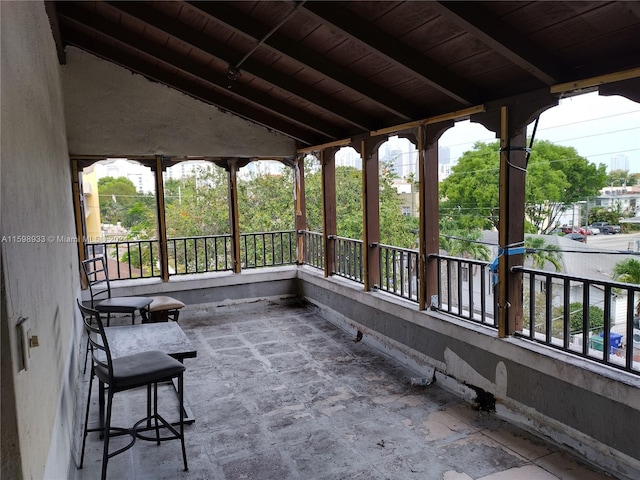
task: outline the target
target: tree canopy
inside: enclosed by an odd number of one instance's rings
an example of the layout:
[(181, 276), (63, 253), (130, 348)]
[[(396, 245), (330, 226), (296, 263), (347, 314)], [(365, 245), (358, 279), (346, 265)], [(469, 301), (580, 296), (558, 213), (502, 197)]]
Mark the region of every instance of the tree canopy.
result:
[[(527, 168), (525, 199), (525, 212), (527, 219), (527, 230), (531, 233), (545, 233), (553, 229), (561, 214), (576, 201), (596, 195), (606, 183), (606, 167), (602, 163), (598, 166), (592, 164), (583, 157), (579, 156), (573, 147), (560, 146), (544, 140), (534, 141)], [(453, 222), (461, 229), (477, 228), (484, 229), (498, 228), (499, 155), (499, 142), (490, 143), (476, 142), (472, 150), (464, 153), (452, 170), (452, 174), (441, 183), (441, 215)]]

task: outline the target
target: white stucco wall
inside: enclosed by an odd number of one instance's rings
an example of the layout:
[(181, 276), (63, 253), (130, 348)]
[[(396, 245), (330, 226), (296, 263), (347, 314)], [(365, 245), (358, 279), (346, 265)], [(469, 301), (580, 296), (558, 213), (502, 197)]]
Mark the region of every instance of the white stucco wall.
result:
[(116, 65), (105, 61), (74, 47), (67, 47), (67, 64), (62, 68), (69, 150), (71, 154), (120, 156), (135, 155), (201, 156), (291, 156), (295, 154), (295, 144), (291, 139), (213, 107)]
[[(1, 190), (2, 280), (7, 294), (2, 298), (10, 339), (10, 351), (1, 351), (3, 361), (12, 361), (22, 473), (25, 479), (67, 478), (70, 459), (77, 366), (71, 367), (77, 340), (74, 301), (80, 293), (76, 244), (57, 241), (58, 236), (75, 236), (71, 186), (71, 174), (67, 147), (60, 72), (50, 26), (43, 1), (1, 2)], [(30, 350), (27, 370), (18, 371), (17, 362), (16, 324), (21, 317), (27, 318), (32, 335), (38, 335), (39, 346)]]

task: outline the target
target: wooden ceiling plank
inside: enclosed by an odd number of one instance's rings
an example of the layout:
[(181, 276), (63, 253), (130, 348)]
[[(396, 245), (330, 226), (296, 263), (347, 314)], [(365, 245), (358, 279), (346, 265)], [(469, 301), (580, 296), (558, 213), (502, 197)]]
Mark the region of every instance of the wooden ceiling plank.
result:
[[(281, 54), (354, 91), (402, 119), (409, 120), (416, 114), (416, 109), (411, 103), (399, 97), (390, 94), (385, 90), (359, 76), (353, 74), (346, 68), (339, 67), (334, 63), (328, 61), (316, 52), (306, 48), (280, 33), (276, 32), (265, 41), (264, 45)], [(262, 35), (268, 31), (268, 27), (242, 14), (237, 10), (221, 2), (186, 2), (191, 6), (238, 33), (258, 41)]]
[(339, 30), (354, 40), (365, 44), (376, 51), (373, 53), (416, 76), (420, 77), (428, 84), (464, 105), (469, 106), (478, 102), (478, 89), (460, 77), (379, 29), (373, 26), (359, 17), (344, 9), (336, 9), (331, 2), (307, 2), (303, 8), (331, 27)]
[[(231, 65), (241, 57), (242, 53), (207, 35), (183, 25), (147, 6), (136, 2), (106, 2), (111, 6), (152, 26), (179, 40), (196, 48)], [(249, 58), (242, 64), (242, 71), (261, 79), (268, 83), (301, 99), (327, 111), (359, 129), (370, 130), (374, 123), (372, 119), (353, 109), (346, 108), (343, 104), (330, 97), (310, 88), (306, 85), (290, 76), (281, 73)]]
[(77, 22), (105, 36), (122, 43), (129, 47), (154, 58), (183, 72), (203, 80), (208, 83), (232, 94), (237, 95), (263, 108), (271, 111), (274, 115), (286, 117), (324, 136), (335, 139), (344, 136), (344, 132), (329, 123), (322, 120), (301, 110), (279, 101), (268, 95), (254, 89), (245, 87), (239, 83), (233, 83), (230, 89), (230, 81), (223, 75), (212, 71), (206, 66), (191, 60), (122, 27), (87, 11), (81, 12), (74, 9), (68, 9), (62, 4), (59, 9), (59, 14), (64, 17)]
[(433, 2), (433, 8), (447, 18), (453, 21), (485, 44), (494, 51), (512, 61), (547, 85), (552, 85), (567, 77), (566, 70), (559, 61), (555, 60), (553, 54), (534, 44), (512, 27), (489, 13), (479, 5), (473, 2), (445, 1), (447, 2)]
[(300, 128), (293, 124), (276, 117), (249, 105), (238, 102), (231, 98), (220, 95), (209, 89), (195, 85), (178, 74), (173, 74), (158, 66), (150, 64), (133, 55), (111, 47), (86, 34), (71, 30), (66, 30), (65, 35), (66, 42), (70, 44), (145, 77), (164, 84), (196, 99), (215, 106), (268, 129), (283, 134), (304, 144), (311, 145), (330, 140), (327, 136), (315, 135), (307, 129)]

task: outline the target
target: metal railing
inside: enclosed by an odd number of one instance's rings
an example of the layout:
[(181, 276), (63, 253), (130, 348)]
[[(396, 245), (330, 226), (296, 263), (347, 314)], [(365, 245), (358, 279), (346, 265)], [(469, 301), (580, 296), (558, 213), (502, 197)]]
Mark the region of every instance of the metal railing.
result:
[(386, 245), (380, 245), (380, 274), (379, 289), (387, 292), (416, 302), (418, 301), (419, 275), (419, 254), (418, 250), (405, 249)]
[(167, 239), (167, 250), (170, 275), (178, 275), (233, 270), (233, 263), (231, 251), (231, 235), (215, 235), (213, 236), (183, 237), (171, 238)]
[(437, 299), (431, 299), (431, 309), (440, 311), (492, 327), (497, 328), (497, 320), (494, 309), (494, 294), (492, 280), (488, 262), (478, 260), (447, 256), (430, 253), (429, 258), (436, 259), (438, 276)]
[(303, 231), (304, 239), (304, 263), (307, 265), (324, 270), (324, 245), (322, 233), (307, 231)]
[[(167, 244), (169, 275), (180, 275), (233, 270), (233, 258), (230, 235), (168, 238)], [(161, 277), (160, 257), (160, 248), (157, 240), (131, 240), (127, 241), (91, 243), (86, 245), (88, 258), (104, 255), (107, 260), (110, 278), (114, 280), (123, 279)], [(296, 231), (278, 231), (240, 234), (240, 245), (242, 268), (248, 269), (295, 264), (297, 259), (296, 248)]]
[(532, 269), (519, 266), (511, 269), (524, 274), (524, 327), (518, 336), (627, 371), (640, 372), (640, 315), (636, 315), (640, 297), (640, 285), (576, 277), (560, 273)]
[(132, 240), (130, 241), (107, 241), (99, 243), (90, 243), (86, 245), (86, 250), (87, 258), (92, 258), (100, 256), (105, 256), (108, 271), (110, 279), (126, 279), (160, 277), (161, 273), (159, 265), (159, 260), (160, 248), (157, 240)]
[(335, 236), (335, 260), (334, 264), (335, 268), (333, 273), (337, 275), (364, 284), (363, 246), (363, 241)]
[(242, 267), (244, 269), (267, 267), (295, 264), (297, 260), (296, 249), (296, 232), (292, 230), (290, 231), (265, 232), (242, 234), (240, 236)]

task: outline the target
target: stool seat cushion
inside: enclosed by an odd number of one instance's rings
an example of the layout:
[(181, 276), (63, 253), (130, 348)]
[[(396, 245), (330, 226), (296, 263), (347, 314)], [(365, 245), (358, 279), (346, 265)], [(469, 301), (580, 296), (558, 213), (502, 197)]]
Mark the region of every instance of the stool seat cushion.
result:
[(100, 301), (94, 308), (100, 312), (107, 313), (132, 313), (150, 304), (152, 299), (148, 297), (114, 297)]
[(183, 308), (185, 305), (184, 303), (174, 298), (167, 296), (154, 296), (152, 301), (148, 307), (148, 311), (153, 312), (169, 310), (174, 310)]
[[(185, 367), (181, 362), (163, 352), (157, 351), (148, 351), (113, 359), (113, 382), (108, 386), (117, 390), (127, 389), (171, 378), (184, 371)], [(105, 366), (97, 364), (95, 367), (95, 373), (101, 381), (108, 383), (109, 379), (109, 375), (108, 370)]]

